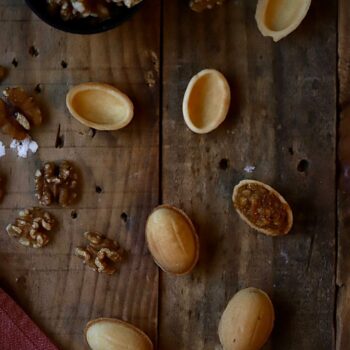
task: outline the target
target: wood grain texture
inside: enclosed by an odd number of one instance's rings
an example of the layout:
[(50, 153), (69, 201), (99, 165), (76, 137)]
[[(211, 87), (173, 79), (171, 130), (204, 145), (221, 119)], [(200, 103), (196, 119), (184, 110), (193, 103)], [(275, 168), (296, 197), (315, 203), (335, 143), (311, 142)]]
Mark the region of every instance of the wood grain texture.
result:
[(348, 328), (350, 320), (350, 260), (349, 256), (350, 244), (349, 234), (350, 224), (350, 201), (349, 197), (350, 189), (350, 180), (349, 176), (350, 162), (350, 62), (350, 40), (349, 36), (350, 28), (350, 5), (348, 1), (339, 0), (339, 29), (338, 53), (339, 57), (338, 64), (339, 90), (339, 96), (338, 100), (340, 117), (339, 126), (339, 137), (338, 152), (339, 170), (338, 193), (338, 248), (337, 271), (337, 333), (336, 346), (337, 350), (341, 350), (350, 348), (350, 336)]
[[(26, 159), (18, 159), (14, 153), (9, 151), (0, 161), (0, 170), (7, 178), (7, 194), (0, 207), (0, 279), (10, 293), (61, 349), (85, 349), (83, 338), (83, 328), (88, 320), (101, 316), (111, 316), (121, 318), (139, 326), (156, 341), (158, 288), (158, 271), (147, 251), (144, 240), (144, 226), (147, 215), (158, 202), (159, 126), (159, 94), (158, 75), (160, 4), (157, 0), (147, 2), (131, 20), (120, 27), (107, 33), (90, 36), (79, 36), (62, 33), (49, 27), (32, 14), (21, 0), (1, 0), (0, 5), (0, 37), (1, 47), (0, 64), (11, 68), (3, 86), (21, 85), (34, 93), (34, 88), (40, 83), (41, 92), (36, 95), (45, 109), (45, 124), (32, 134), (40, 146), (38, 153)], [(59, 228), (49, 246), (40, 250), (26, 249), (9, 238), (5, 231), (6, 225), (14, 219), (19, 209), (37, 204), (34, 195), (33, 175), (36, 168), (46, 161), (57, 161), (63, 159), (72, 160), (81, 171), (83, 179), (83, 193), (81, 201), (73, 208), (65, 209), (54, 208), (50, 209), (59, 221)], [(135, 118), (129, 126), (117, 132), (98, 132), (94, 134), (70, 117), (65, 107), (65, 95), (70, 85), (85, 81), (99, 81), (111, 83), (127, 93), (135, 104)], [(127, 258), (116, 275), (109, 277), (89, 271), (73, 253), (75, 247), (84, 243), (82, 233), (87, 230), (96, 230), (118, 240), (127, 251)], [(55, 148), (56, 137), (59, 125), (62, 148)], [(30, 46), (36, 47), (39, 56), (30, 55)], [(1, 135), (1, 140), (9, 145), (9, 139)], [(76, 210), (77, 218), (71, 218), (71, 210)], [(101, 193), (96, 192), (96, 185), (102, 189)], [(149, 85), (150, 75), (153, 79)]]
[[(159, 341), (161, 349), (171, 350), (194, 349), (220, 349), (217, 331), (220, 316), (230, 298), (238, 289), (251, 286), (262, 288), (270, 294), (276, 308), (276, 327), (266, 349), (321, 349), (328, 350), (334, 348), (334, 289), (336, 208), (335, 203), (336, 69), (337, 1), (314, 1), (307, 17), (295, 32), (277, 44), (260, 35), (254, 19), (256, 1), (250, 0), (226, 1), (225, 6), (199, 15), (188, 10), (186, 1), (164, 1), (163, 115), (162, 182), (163, 202), (178, 206), (186, 211), (197, 226), (202, 247), (199, 265), (190, 276), (178, 278), (162, 274), (159, 325)], [(272, 185), (290, 202), (295, 214), (295, 226), (287, 237), (271, 238), (253, 232), (239, 218), (232, 208), (231, 198), (233, 186), (243, 178), (254, 178)], [(189, 131), (184, 124), (181, 108), (182, 100), (187, 83), (194, 74), (205, 68), (216, 68), (226, 75), (233, 90), (232, 108), (224, 124), (208, 135), (196, 135)], [(245, 165), (253, 165), (257, 168), (251, 175), (244, 171)]]

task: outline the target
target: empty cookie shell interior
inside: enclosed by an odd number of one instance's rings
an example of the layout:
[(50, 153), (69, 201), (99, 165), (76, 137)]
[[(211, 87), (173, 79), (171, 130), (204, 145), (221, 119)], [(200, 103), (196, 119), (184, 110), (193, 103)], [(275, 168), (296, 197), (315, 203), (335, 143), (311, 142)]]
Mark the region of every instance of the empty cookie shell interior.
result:
[(219, 71), (212, 69), (207, 69), (198, 73), (190, 80), (185, 93), (183, 103), (183, 113), (185, 122), (189, 128), (193, 132), (201, 134), (210, 132), (216, 128), (225, 120), (230, 104), (230, 87), (225, 77)]
[(259, 29), (264, 36), (269, 36), (276, 42), (293, 32), (300, 24), (305, 17), (311, 4), (311, 0), (258, 0), (256, 12), (256, 20)]
[(74, 118), (86, 126), (99, 130), (116, 130), (124, 127), (129, 124), (133, 117), (133, 105), (129, 97), (116, 88), (108, 84), (96, 83), (84, 83), (79, 85), (72, 87), (67, 94), (66, 101), (67, 107)]

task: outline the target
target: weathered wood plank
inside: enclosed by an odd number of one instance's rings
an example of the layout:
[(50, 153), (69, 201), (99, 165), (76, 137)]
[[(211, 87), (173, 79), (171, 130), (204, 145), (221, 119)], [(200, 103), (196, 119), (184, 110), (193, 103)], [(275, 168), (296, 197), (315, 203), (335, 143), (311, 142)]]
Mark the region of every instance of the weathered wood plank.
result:
[(339, 129), (339, 138), (338, 155), (339, 165), (338, 198), (338, 243), (337, 276), (337, 333), (336, 346), (337, 350), (342, 350), (350, 347), (350, 335), (348, 329), (350, 318), (350, 264), (349, 251), (350, 247), (349, 232), (349, 214), (350, 202), (349, 198), (350, 188), (349, 176), (350, 156), (349, 151), (350, 143), (350, 42), (349, 34), (350, 30), (350, 5), (348, 1), (339, 0), (338, 54), (339, 56), (338, 66), (339, 88), (339, 100), (338, 98), (340, 116)]
[[(47, 120), (33, 135), (40, 145), (39, 153), (25, 160), (19, 159), (11, 152), (0, 160), (0, 171), (8, 177), (7, 195), (0, 207), (0, 280), (29, 314), (62, 349), (85, 349), (82, 333), (85, 323), (92, 318), (103, 316), (119, 317), (129, 321), (140, 327), (156, 340), (157, 325), (158, 271), (148, 253), (144, 241), (144, 223), (149, 212), (158, 203), (159, 115), (159, 96), (157, 62), (159, 55), (159, 42), (160, 2), (156, 0), (147, 2), (140, 11), (127, 23), (108, 33), (91, 36), (80, 36), (65, 34), (50, 28), (31, 14), (22, 1), (2, 0), (0, 4), (0, 36), (1, 48), (0, 65), (12, 67), (7, 79), (3, 82), (3, 86), (20, 85), (32, 90), (39, 83), (42, 90), (37, 96), (45, 107)], [(18, 209), (36, 204), (33, 192), (33, 171), (44, 161), (68, 159), (74, 161), (83, 173), (83, 199), (72, 209), (52, 209), (60, 224), (53, 241), (47, 248), (40, 250), (25, 249), (7, 237), (4, 228), (16, 216)], [(135, 103), (135, 119), (127, 128), (116, 132), (97, 132), (95, 136), (69, 116), (65, 106), (65, 95), (69, 86), (84, 81), (102, 81), (112, 83), (127, 93)], [(84, 267), (79, 259), (73, 256), (74, 247), (83, 243), (82, 233), (88, 229), (95, 230), (117, 239), (128, 252), (127, 260), (121, 265), (121, 271), (112, 277), (97, 274)], [(55, 148), (56, 133), (59, 125), (64, 148)], [(40, 54), (35, 58), (29, 54), (29, 48), (33, 44)], [(154, 86), (149, 87), (149, 73), (154, 77)], [(19, 62), (16, 68), (10, 65), (14, 58)], [(77, 218), (71, 218), (71, 210), (76, 210)], [(102, 189), (102, 193), (96, 193), (96, 185)], [(67, 67), (63, 69), (62, 61), (67, 62)], [(9, 139), (1, 136), (8, 145)]]
[[(216, 330), (220, 316), (229, 298), (241, 287), (254, 286), (262, 288), (270, 294), (276, 307), (277, 316), (275, 330), (267, 348), (290, 350), (301, 349), (331, 349), (334, 345), (333, 319), (334, 305), (335, 227), (336, 44), (337, 1), (314, 1), (309, 14), (298, 30), (287, 38), (276, 44), (260, 35), (254, 19), (256, 0), (227, 1), (222, 8), (201, 14), (190, 12), (185, 1), (165, 1), (164, 5), (163, 138), (162, 186), (164, 202), (182, 207), (193, 219), (198, 229), (202, 247), (199, 265), (191, 276), (178, 278), (162, 274), (159, 326), (160, 348), (170, 350), (193, 349), (220, 349)], [(272, 239), (251, 231), (232, 210), (231, 197), (233, 186), (240, 180), (249, 177), (261, 180), (274, 186), (290, 201), (295, 213), (294, 230), (286, 237)], [(202, 68), (217, 68), (226, 75), (231, 85), (233, 94), (232, 108), (227, 121), (217, 130), (207, 135), (196, 135), (187, 130), (182, 117), (181, 107), (183, 94), (190, 78)], [(257, 168), (251, 175), (244, 172), (245, 165), (253, 165)]]

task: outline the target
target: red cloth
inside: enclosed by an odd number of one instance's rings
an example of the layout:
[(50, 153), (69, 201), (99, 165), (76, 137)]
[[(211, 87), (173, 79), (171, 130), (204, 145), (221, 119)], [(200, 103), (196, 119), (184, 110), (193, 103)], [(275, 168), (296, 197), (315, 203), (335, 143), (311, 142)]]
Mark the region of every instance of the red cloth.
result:
[(58, 350), (37, 326), (32, 321), (16, 303), (0, 288), (0, 350)]

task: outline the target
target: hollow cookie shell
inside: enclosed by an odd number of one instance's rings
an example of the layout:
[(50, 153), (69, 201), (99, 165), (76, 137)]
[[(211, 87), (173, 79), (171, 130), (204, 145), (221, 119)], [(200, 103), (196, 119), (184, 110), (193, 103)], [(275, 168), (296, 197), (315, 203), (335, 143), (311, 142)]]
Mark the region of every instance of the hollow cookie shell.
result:
[(147, 220), (146, 227), (146, 238), (149, 249), (157, 265), (165, 271), (177, 275), (182, 275), (191, 272), (198, 260), (199, 252), (199, 240), (195, 229), (190, 219), (184, 212), (177, 208), (167, 205), (156, 207)]
[(133, 117), (134, 110), (133, 105), (129, 97), (116, 88), (108, 84), (96, 83), (85, 83), (72, 87), (69, 91), (66, 97), (66, 105), (73, 117), (86, 126), (99, 130), (117, 130), (122, 128), (129, 124)]
[(305, 17), (311, 4), (311, 0), (258, 0), (256, 12), (256, 19), (259, 30), (265, 36), (270, 36), (276, 42), (285, 37), (295, 30), (300, 24)]
[(189, 129), (196, 133), (202, 134), (207, 133), (217, 128), (226, 118), (229, 108), (231, 96), (230, 92), (230, 88), (226, 79), (219, 71), (212, 69), (205, 69), (198, 73), (190, 80), (185, 93), (183, 101), (183, 113), (185, 122)]
[(229, 302), (221, 317), (218, 330), (219, 338), (224, 350), (259, 350), (267, 341), (273, 329), (275, 315), (273, 305), (268, 295), (262, 290), (255, 288), (249, 288), (238, 291)]
[(86, 340), (92, 350), (126, 350), (124, 349), (133, 350), (153, 350), (153, 344), (147, 335), (139, 329), (128, 323), (117, 319), (107, 318), (100, 318), (91, 321), (87, 324), (84, 331)]
[(242, 180), (234, 189), (232, 198), (234, 206), (239, 215), (249, 226), (258, 231), (267, 235), (274, 236), (287, 234), (290, 230), (293, 224), (293, 213), (287, 201), (275, 190), (271, 187), (261, 182), (253, 180)]

